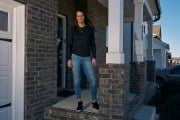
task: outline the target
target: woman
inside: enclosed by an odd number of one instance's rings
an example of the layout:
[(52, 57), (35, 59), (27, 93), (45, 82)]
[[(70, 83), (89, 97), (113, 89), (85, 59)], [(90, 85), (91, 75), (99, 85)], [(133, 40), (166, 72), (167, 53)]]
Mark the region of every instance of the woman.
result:
[[(82, 68), (90, 84), (90, 90), (92, 98), (92, 107), (96, 109), (99, 109), (99, 105), (97, 101), (97, 93), (96, 80), (96, 76), (94, 68), (96, 65), (96, 47), (94, 35), (94, 29), (90, 21), (86, 16), (83, 11), (79, 10), (77, 11), (76, 12), (76, 19), (75, 26), (71, 29), (69, 38), (68, 43), (68, 57), (67, 66), (70, 68), (72, 68), (73, 74), (74, 87), (77, 100), (78, 104), (76, 110), (81, 111), (83, 108), (83, 103), (81, 99), (81, 90), (80, 86), (81, 76), (81, 68)], [(91, 56), (90, 52), (91, 54), (92, 52), (92, 58)]]

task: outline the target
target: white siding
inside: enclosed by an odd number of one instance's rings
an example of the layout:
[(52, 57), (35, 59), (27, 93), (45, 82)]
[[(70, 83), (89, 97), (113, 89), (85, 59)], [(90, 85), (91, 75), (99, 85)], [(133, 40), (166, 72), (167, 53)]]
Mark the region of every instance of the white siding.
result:
[(155, 65), (157, 69), (161, 69), (162, 68), (162, 64), (160, 63), (162, 63), (161, 58), (161, 50), (159, 49), (154, 49), (153, 52), (155, 63)]
[(153, 40), (153, 54), (156, 64), (156, 68), (158, 69), (162, 69), (166, 68), (166, 64), (167, 66), (166, 61), (166, 53), (167, 49), (165, 47), (165, 43), (164, 43), (161, 41), (154, 39)]
[(143, 58), (145, 62), (147, 60), (147, 56), (148, 42), (147, 36), (148, 32), (148, 29), (147, 22), (144, 22), (143, 25)]

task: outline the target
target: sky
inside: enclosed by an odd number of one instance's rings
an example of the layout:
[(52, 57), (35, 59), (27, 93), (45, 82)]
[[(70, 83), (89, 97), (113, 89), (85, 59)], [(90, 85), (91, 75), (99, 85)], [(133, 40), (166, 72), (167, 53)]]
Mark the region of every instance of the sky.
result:
[(161, 25), (162, 39), (164, 41), (170, 45), (170, 51), (172, 55), (172, 57), (180, 57), (180, 0), (160, 0), (160, 3), (162, 12), (160, 20), (153, 24), (157, 24)]

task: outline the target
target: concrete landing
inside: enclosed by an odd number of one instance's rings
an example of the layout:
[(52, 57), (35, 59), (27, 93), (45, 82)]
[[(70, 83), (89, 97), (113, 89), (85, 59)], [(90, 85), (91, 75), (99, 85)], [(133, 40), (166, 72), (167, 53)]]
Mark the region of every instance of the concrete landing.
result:
[[(75, 95), (72, 96), (64, 98), (62, 97), (59, 98), (59, 102), (53, 105), (52, 107), (61, 108), (72, 110), (76, 110), (77, 105), (77, 101)], [(87, 89), (83, 90), (82, 90), (81, 94), (84, 108), (83, 107), (83, 111), (85, 111), (89, 112), (98, 113), (98, 110), (97, 110), (93, 108), (92, 109), (91, 98), (90, 91)]]

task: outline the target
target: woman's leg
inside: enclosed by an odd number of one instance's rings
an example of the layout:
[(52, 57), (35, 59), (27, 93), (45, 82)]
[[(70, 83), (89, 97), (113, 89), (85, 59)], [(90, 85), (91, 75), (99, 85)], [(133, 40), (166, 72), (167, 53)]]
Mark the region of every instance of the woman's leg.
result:
[(84, 57), (83, 60), (83, 64), (82, 62), (84, 72), (90, 84), (90, 90), (92, 98), (93, 101), (97, 101), (97, 89), (96, 76), (94, 68), (92, 64), (91, 57)]
[(77, 100), (80, 101), (81, 99), (81, 89), (80, 85), (81, 77), (81, 60), (79, 56), (72, 54), (72, 59), (73, 65), (72, 70), (73, 74), (74, 88)]

